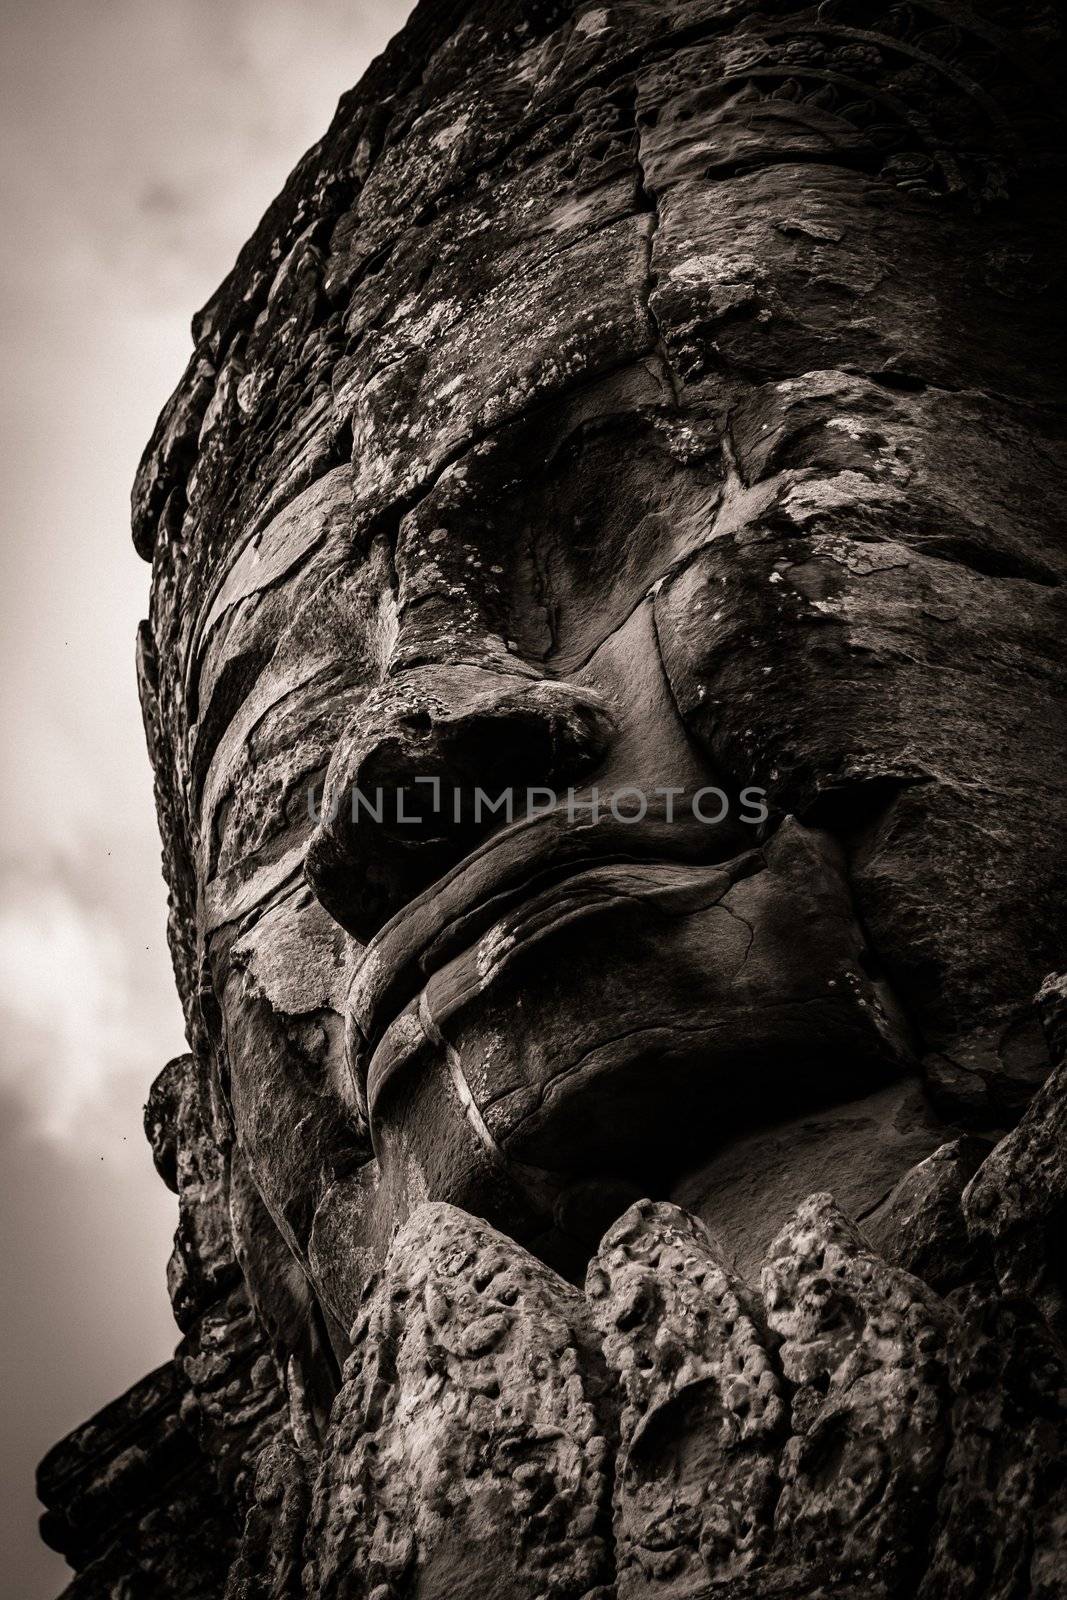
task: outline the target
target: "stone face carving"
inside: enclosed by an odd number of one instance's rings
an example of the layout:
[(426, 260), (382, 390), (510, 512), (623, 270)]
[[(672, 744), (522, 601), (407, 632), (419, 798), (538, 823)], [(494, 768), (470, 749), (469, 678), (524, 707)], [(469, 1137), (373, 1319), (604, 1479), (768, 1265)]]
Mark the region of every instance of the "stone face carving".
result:
[(195, 352), (147, 447), (133, 491), (134, 537), (153, 574), (137, 662), (170, 892), (170, 938), (191, 1050), (156, 1082), (146, 1122), (160, 1174), (180, 1195), (170, 1288), (182, 1336), (166, 1406), (126, 1397), (152, 1437), (134, 1499), (94, 1542), (70, 1533), (94, 1479), (126, 1478), (111, 1413), (70, 1444), (81, 1466), (43, 1471), (47, 1530), (103, 1595), (151, 1578), (182, 1593), (184, 1555), (135, 1528), (182, 1526), (184, 1495), (161, 1440), (178, 1437), (218, 1531), (203, 1596), (407, 1599), (474, 1594), (815, 1600), (827, 1596), (1048, 1599), (1057, 1592), (1063, 1530), (1063, 992), (1063, 715), (1062, 383), (1051, 345), (1061, 266), (1059, 20), (1040, 2), (434, 0), (418, 9), (299, 166), (194, 327)]

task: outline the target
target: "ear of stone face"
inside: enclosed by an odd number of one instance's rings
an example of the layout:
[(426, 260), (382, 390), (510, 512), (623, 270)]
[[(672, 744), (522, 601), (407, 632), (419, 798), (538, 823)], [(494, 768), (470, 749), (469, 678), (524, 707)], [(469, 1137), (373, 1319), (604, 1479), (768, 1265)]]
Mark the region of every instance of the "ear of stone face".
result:
[(397, 1235), (380, 1278), (365, 1294), (315, 1489), (307, 1541), (306, 1591), (318, 1600), (395, 1600), (416, 1595), (422, 1600), (577, 1600), (610, 1581), (610, 1423), (604, 1369), (583, 1297), (518, 1246), (480, 1221), (446, 1204), (419, 1206)]
[(778, 1483), (778, 1457), (787, 1418), (787, 1404), (747, 1289), (719, 1263), (703, 1225), (674, 1206), (641, 1200), (608, 1231), (588, 1272), (586, 1290), (608, 1363), (623, 1400), (614, 1502), (618, 1593), (627, 1600), (647, 1596), (680, 1597), (708, 1593), (707, 1584), (729, 1584), (762, 1563), (769, 1551)]
[(187, 1390), (182, 1406), (183, 1422), (198, 1442), (230, 1506), (243, 1507), (250, 1492), (259, 1454), (286, 1424), (286, 1404), (280, 1375), (266, 1329), (252, 1302), (239, 1259), (243, 1246), (235, 1244), (231, 1200), (231, 1154), (208, 1064), (192, 1054), (171, 1060), (154, 1083), (144, 1117), (147, 1132), (163, 1176), (173, 1176), (179, 1199), (179, 1219), (168, 1269), (168, 1284), (176, 1320), (184, 1335), (174, 1356)]
[(179, 1197), (179, 1218), (167, 1273), (168, 1287), (176, 1320), (184, 1332), (222, 1294), (237, 1282), (240, 1274), (233, 1248), (228, 1202), (228, 1163), (216, 1121), (207, 1067), (189, 1054), (172, 1059), (154, 1081), (145, 1110), (145, 1127), (157, 1168)]

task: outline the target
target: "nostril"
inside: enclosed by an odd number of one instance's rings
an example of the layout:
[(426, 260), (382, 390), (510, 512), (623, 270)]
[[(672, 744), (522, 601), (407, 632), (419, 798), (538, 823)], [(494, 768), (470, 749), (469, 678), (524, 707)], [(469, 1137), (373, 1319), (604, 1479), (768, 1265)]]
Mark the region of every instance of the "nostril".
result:
[(410, 671), (369, 697), (335, 750), (327, 776), (320, 820), (308, 850), (305, 873), (312, 890), (337, 922), (365, 941), (397, 911), (507, 820), (507, 812), (479, 802), (479, 798), (536, 787), (560, 788), (589, 773), (602, 758), (615, 725), (604, 699), (591, 691), (552, 681), (517, 677), (472, 667)]
[(472, 783), (492, 782), (516, 785), (549, 782), (580, 765), (581, 755), (573, 748), (581, 737), (576, 727), (563, 731), (556, 719), (535, 707), (494, 708), (483, 714), (472, 714), (440, 728), (441, 754)]

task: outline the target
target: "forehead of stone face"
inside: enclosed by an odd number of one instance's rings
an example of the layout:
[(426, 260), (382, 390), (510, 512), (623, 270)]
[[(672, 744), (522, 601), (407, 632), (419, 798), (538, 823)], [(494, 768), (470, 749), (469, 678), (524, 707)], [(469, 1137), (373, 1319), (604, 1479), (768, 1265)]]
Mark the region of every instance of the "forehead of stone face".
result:
[[(747, 9), (725, 0), (670, 0), (602, 6), (586, 0), (428, 0), (340, 108), (328, 133), (303, 159), (220, 289), (194, 323), (195, 354), (147, 450), (134, 494), (135, 539), (145, 554), (179, 543), (189, 565), (185, 586), (201, 588), (230, 544), (334, 462), (352, 459), (355, 521), (392, 515), (473, 438), (648, 343), (650, 189), (659, 197), (656, 317), (675, 324), (672, 356), (687, 379), (697, 378), (711, 323), (723, 323), (723, 355), (749, 336), (756, 280), (775, 280), (774, 313), (761, 317), (760, 370), (825, 369), (893, 358), (901, 319), (914, 331), (916, 304), (899, 307), (852, 235), (863, 235), (869, 197), (850, 169), (882, 164), (887, 184), (938, 185), (938, 161), (915, 151), (942, 114), (954, 140), (985, 151), (991, 136), (978, 100), (961, 92), (949, 58), (931, 57), (926, 88), (914, 82), (911, 8), (889, 8), (876, 47), (860, 0), (829, 9), (780, 0)], [(864, 296), (888, 333), (868, 350), (855, 330), (808, 328), (789, 311), (797, 274), (806, 281), (830, 246), (839, 293)], [(781, 211), (763, 164), (841, 160), (835, 189)], [(693, 186), (748, 173), (729, 202), (717, 191), (696, 208)], [(945, 334), (924, 310), (920, 342), (935, 371)], [(909, 221), (909, 252), (920, 257), (930, 215)], [(848, 95), (833, 87), (847, 70)], [(986, 343), (997, 319), (983, 318)]]

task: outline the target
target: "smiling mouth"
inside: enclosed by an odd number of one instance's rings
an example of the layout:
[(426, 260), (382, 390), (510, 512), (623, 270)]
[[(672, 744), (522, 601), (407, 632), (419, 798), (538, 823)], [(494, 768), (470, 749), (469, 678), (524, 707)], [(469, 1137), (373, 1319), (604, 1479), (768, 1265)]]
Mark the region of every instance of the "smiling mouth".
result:
[[(384, 1084), (370, 1072), (374, 1055), (390, 1027), (444, 967), (469, 953), (503, 918), (521, 919), (495, 958), (484, 943), (479, 982), (487, 985), (511, 949), (524, 948), (569, 921), (620, 900), (656, 894), (682, 875), (676, 887), (683, 896), (696, 880), (722, 893), (759, 866), (759, 848), (742, 849), (734, 829), (689, 828), (650, 812), (637, 826), (606, 819), (594, 825), (577, 823), (562, 809), (503, 828), (393, 916), (367, 946), (348, 994), (348, 1059), (361, 1100), (376, 1100)], [(648, 879), (625, 889), (612, 880), (611, 868), (646, 869)]]

